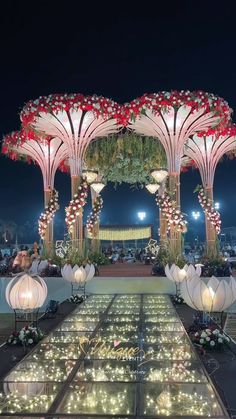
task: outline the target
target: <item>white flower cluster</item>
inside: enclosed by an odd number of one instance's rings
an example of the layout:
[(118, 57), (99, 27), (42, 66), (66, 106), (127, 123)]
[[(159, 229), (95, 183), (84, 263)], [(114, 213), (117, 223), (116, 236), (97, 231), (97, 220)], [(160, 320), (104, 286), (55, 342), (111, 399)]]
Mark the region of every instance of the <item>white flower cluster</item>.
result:
[(213, 348), (217, 346), (221, 346), (230, 342), (230, 338), (223, 333), (218, 329), (210, 330), (212, 329), (205, 329), (204, 331), (200, 332), (196, 332), (194, 335), (196, 339), (194, 340), (197, 342), (204, 347), (205, 347), (209, 346)]

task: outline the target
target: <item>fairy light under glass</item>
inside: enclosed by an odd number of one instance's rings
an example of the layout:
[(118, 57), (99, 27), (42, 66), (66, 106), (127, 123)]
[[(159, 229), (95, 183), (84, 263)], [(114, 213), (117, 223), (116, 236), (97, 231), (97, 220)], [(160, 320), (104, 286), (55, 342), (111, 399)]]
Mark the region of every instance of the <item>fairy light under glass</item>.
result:
[(76, 385), (73, 389), (73, 393), (69, 397), (64, 408), (64, 412), (68, 414), (78, 413), (99, 413), (112, 415), (121, 414), (130, 414), (128, 397), (127, 396), (127, 389), (125, 388), (120, 391), (112, 391), (104, 389), (99, 386), (93, 387), (91, 391), (86, 391), (86, 387), (81, 386), (76, 389)]
[(176, 382), (182, 382), (201, 383), (206, 381), (202, 376), (197, 370), (190, 370), (185, 367), (183, 363), (179, 364), (173, 364), (173, 367), (157, 368), (151, 368), (145, 378), (145, 381), (151, 381), (163, 382), (167, 381)]
[(40, 381), (38, 382), (45, 381), (62, 381), (66, 380), (68, 376), (75, 364), (75, 361), (68, 360), (68, 361), (61, 363), (56, 362), (54, 359), (49, 363), (42, 363), (42, 359), (40, 362), (36, 362), (28, 361), (24, 363), (19, 365), (19, 367), (14, 370), (9, 374), (8, 378), (15, 382), (35, 382)]
[(194, 357), (194, 355), (189, 345), (184, 345), (186, 346), (172, 346), (168, 347), (168, 346), (159, 347), (155, 350), (153, 347), (149, 347), (145, 350), (146, 356), (150, 360), (186, 360), (190, 359)]
[(166, 416), (195, 416), (210, 417), (222, 413), (216, 400), (213, 394), (205, 395), (204, 396), (195, 392), (191, 394), (181, 391), (180, 391), (175, 394), (168, 390), (164, 390), (163, 392), (159, 394), (156, 398), (151, 397), (148, 393), (146, 396), (146, 407), (143, 414), (154, 414)]
[(120, 365), (113, 366), (108, 363), (104, 363), (102, 367), (94, 368), (96, 367), (86, 367), (85, 369), (78, 372), (77, 377), (80, 381), (109, 381), (113, 382), (118, 381), (122, 381), (126, 382), (135, 380), (135, 372), (130, 369), (132, 368), (128, 365), (124, 366)]

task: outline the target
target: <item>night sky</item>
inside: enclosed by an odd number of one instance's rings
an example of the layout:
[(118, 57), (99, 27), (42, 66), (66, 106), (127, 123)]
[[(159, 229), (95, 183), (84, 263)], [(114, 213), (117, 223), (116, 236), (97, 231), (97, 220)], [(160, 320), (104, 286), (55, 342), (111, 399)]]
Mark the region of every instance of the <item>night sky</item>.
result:
[[(142, 2), (140, 9), (137, 3), (110, 2), (108, 6), (102, 7), (99, 1), (95, 7), (92, 2), (87, 2), (82, 6), (77, 2), (64, 2), (59, 8), (59, 2), (24, 2), (12, 1), (7, 3), (1, 12), (0, 39), (1, 44), (0, 89), (1, 110), (0, 123), (1, 137), (9, 132), (20, 128), (19, 112), (26, 101), (49, 93), (79, 92), (86, 94), (101, 94), (122, 103), (146, 93), (174, 89), (200, 89), (220, 95), (227, 100), (232, 108), (236, 111), (236, 33), (235, 14), (233, 8), (234, 2), (205, 1), (183, 1), (155, 2), (157, 9), (149, 2)], [(19, 223), (36, 221), (43, 207), (42, 179), (39, 168), (18, 162), (14, 162), (0, 156), (0, 219), (13, 220)], [(147, 211), (146, 223), (156, 223), (157, 215), (154, 198), (144, 190), (131, 191), (128, 185), (123, 185), (115, 190), (111, 184), (103, 191), (104, 203), (102, 223), (119, 224), (131, 224), (139, 222), (136, 215), (138, 210)], [(235, 225), (236, 187), (235, 177), (236, 169), (236, 161), (226, 161), (218, 166), (215, 181), (215, 199), (220, 201), (224, 227)], [(200, 210), (197, 199), (191, 192), (200, 181), (199, 172), (191, 171), (182, 175), (182, 204), (184, 212), (189, 214), (193, 210)], [(57, 216), (57, 222), (61, 225), (59, 234), (63, 234), (63, 208), (68, 203), (70, 196), (69, 176), (58, 173), (56, 180), (56, 186), (60, 194), (61, 211)], [(194, 226), (194, 222), (189, 218), (190, 225)]]

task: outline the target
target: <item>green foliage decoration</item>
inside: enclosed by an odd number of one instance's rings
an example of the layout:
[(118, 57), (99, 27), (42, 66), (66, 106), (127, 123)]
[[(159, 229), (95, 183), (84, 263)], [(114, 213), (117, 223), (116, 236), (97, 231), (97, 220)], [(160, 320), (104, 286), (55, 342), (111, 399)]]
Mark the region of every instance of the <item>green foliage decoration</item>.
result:
[(115, 185), (123, 183), (143, 185), (150, 182), (150, 171), (155, 168), (162, 167), (166, 167), (166, 156), (162, 145), (157, 139), (150, 137), (142, 137), (132, 133), (126, 133), (123, 135), (115, 136), (111, 136), (97, 140), (91, 143), (87, 151), (86, 158), (86, 163), (88, 167), (98, 170), (103, 176), (103, 180), (113, 182)]

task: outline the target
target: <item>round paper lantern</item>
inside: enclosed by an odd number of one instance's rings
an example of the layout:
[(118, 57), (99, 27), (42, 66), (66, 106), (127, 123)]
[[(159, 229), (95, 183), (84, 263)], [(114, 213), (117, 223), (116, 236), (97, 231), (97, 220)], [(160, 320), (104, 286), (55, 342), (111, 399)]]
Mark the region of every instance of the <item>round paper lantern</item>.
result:
[(228, 280), (224, 279), (218, 279), (213, 276), (207, 281), (202, 280), (196, 275), (188, 280), (181, 283), (180, 287), (181, 295), (186, 303), (191, 307), (198, 310), (208, 312), (219, 312), (223, 311), (233, 304), (236, 299), (236, 280), (232, 277), (228, 278)]
[(5, 294), (7, 302), (12, 309), (16, 310), (29, 311), (29, 312), (41, 307), (46, 299), (47, 293), (47, 287), (45, 282), (42, 278), (37, 275), (33, 275), (31, 276), (26, 273), (20, 273), (13, 278), (9, 283), (6, 288)]

